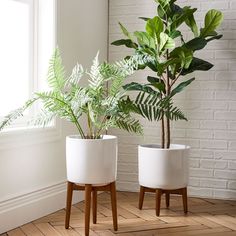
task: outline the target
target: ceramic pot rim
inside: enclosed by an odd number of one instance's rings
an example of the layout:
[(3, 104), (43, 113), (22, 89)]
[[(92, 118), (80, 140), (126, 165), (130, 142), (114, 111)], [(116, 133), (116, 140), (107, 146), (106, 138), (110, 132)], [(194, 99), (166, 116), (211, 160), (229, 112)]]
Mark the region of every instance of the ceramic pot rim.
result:
[(144, 145), (139, 145), (139, 148), (155, 149), (158, 150), (181, 150), (190, 149), (190, 146), (181, 144), (171, 144), (169, 149), (165, 148), (161, 148), (161, 145), (155, 144), (142, 144)]
[(103, 135), (101, 139), (82, 139), (80, 135), (69, 135), (65, 137), (67, 138), (66, 139), (74, 140), (93, 141), (93, 142), (105, 140), (110, 140), (115, 139), (113, 140), (117, 139), (117, 137), (113, 135)]

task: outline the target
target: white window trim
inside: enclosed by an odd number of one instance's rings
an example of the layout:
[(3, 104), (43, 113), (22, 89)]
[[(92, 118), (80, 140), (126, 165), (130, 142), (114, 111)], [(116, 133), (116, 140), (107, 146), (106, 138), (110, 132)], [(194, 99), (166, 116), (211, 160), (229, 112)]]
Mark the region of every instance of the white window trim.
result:
[[(60, 119), (55, 119), (53, 125), (46, 127), (30, 126), (24, 125), (26, 126), (7, 128), (1, 131), (0, 132), (0, 150), (30, 146), (37, 144), (44, 143), (53, 142), (61, 139), (62, 135), (62, 123)], [(33, 74), (34, 82), (30, 84), (31, 88), (31, 91), (35, 91), (38, 86), (39, 79), (38, 81), (38, 72), (36, 68), (38, 68), (38, 41), (37, 43), (38, 37), (37, 33), (38, 23), (38, 15), (35, 15), (31, 28), (33, 28), (36, 24), (37, 28), (34, 27), (33, 37), (34, 51), (33, 57), (34, 59), (33, 69), (30, 74)], [(53, 0), (53, 10), (54, 8), (53, 17), (53, 25), (54, 31), (53, 33), (54, 49), (57, 44), (57, 17), (58, 5), (57, 0)], [(34, 12), (39, 12), (35, 8), (38, 8), (38, 2), (39, 0), (35, 0), (32, 6), (34, 8)], [(25, 1), (21, 0), (19, 1)]]

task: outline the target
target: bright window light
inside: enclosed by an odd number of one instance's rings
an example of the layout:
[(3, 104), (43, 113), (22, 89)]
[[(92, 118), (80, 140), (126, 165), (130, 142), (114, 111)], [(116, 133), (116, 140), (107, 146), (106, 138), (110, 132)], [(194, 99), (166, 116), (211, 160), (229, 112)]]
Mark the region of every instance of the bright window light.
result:
[(30, 88), (29, 84), (31, 75), (30, 74), (30, 69), (32, 66), (30, 59), (32, 52), (32, 46), (30, 43), (32, 36), (32, 31), (30, 25), (31, 18), (30, 15), (30, 5), (20, 1), (2, 0), (0, 2), (0, 27), (1, 31), (0, 50), (0, 79), (1, 77), (0, 96), (1, 105), (0, 108), (0, 116), (6, 115), (9, 112), (17, 107), (21, 106), (29, 97), (30, 92)]
[[(0, 119), (9, 112), (23, 105), (25, 101), (32, 97), (33, 92), (45, 89), (45, 82), (47, 71), (48, 62), (55, 46), (55, 22), (54, 17), (55, 7), (54, 0), (0, 0), (0, 70), (0, 80), (1, 84), (0, 89)], [(23, 128), (28, 127), (28, 120), (37, 113), (39, 106), (27, 111), (22, 119), (16, 121), (10, 128)]]

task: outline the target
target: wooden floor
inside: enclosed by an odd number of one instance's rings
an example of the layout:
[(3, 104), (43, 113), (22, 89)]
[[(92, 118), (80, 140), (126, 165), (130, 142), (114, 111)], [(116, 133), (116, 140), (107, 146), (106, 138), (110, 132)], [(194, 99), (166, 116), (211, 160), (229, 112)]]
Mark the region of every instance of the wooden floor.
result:
[[(236, 235), (236, 201), (228, 201), (216, 200), (193, 198), (189, 198), (189, 214), (184, 216), (182, 209), (182, 199), (177, 196), (171, 196), (170, 206), (167, 210), (164, 205), (164, 198), (162, 201), (162, 207), (160, 217), (155, 217), (155, 202), (154, 195), (150, 194), (145, 195), (143, 210), (138, 210), (138, 193), (118, 192), (118, 214), (119, 230), (115, 233), (112, 229), (112, 221), (110, 201), (110, 197), (107, 193), (103, 193), (98, 196), (98, 223), (95, 225), (91, 224), (90, 236), (98, 235), (105, 236), (119, 235), (128, 236), (152, 236), (156, 235), (167, 236), (188, 236), (193, 235), (206, 236), (227, 236)], [(70, 224), (71, 228), (68, 230), (64, 230), (65, 209), (52, 214), (2, 235), (17, 236), (23, 236), (27, 235), (38, 236), (44, 235), (49, 236), (65, 235), (72, 236), (84, 235), (84, 203), (82, 202), (73, 206)]]

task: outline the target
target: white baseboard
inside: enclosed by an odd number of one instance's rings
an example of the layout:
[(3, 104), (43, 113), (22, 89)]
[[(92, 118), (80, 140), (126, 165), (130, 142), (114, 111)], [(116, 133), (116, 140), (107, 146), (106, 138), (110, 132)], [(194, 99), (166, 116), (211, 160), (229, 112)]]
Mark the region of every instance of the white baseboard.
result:
[[(0, 202), (0, 234), (32, 221), (49, 214), (54, 212), (60, 209), (65, 208), (66, 200), (66, 182), (62, 182), (55, 185), (32, 192), (18, 197)], [(73, 203), (79, 202), (79, 201), (83, 200), (83, 196), (82, 192), (74, 192), (73, 197)]]

